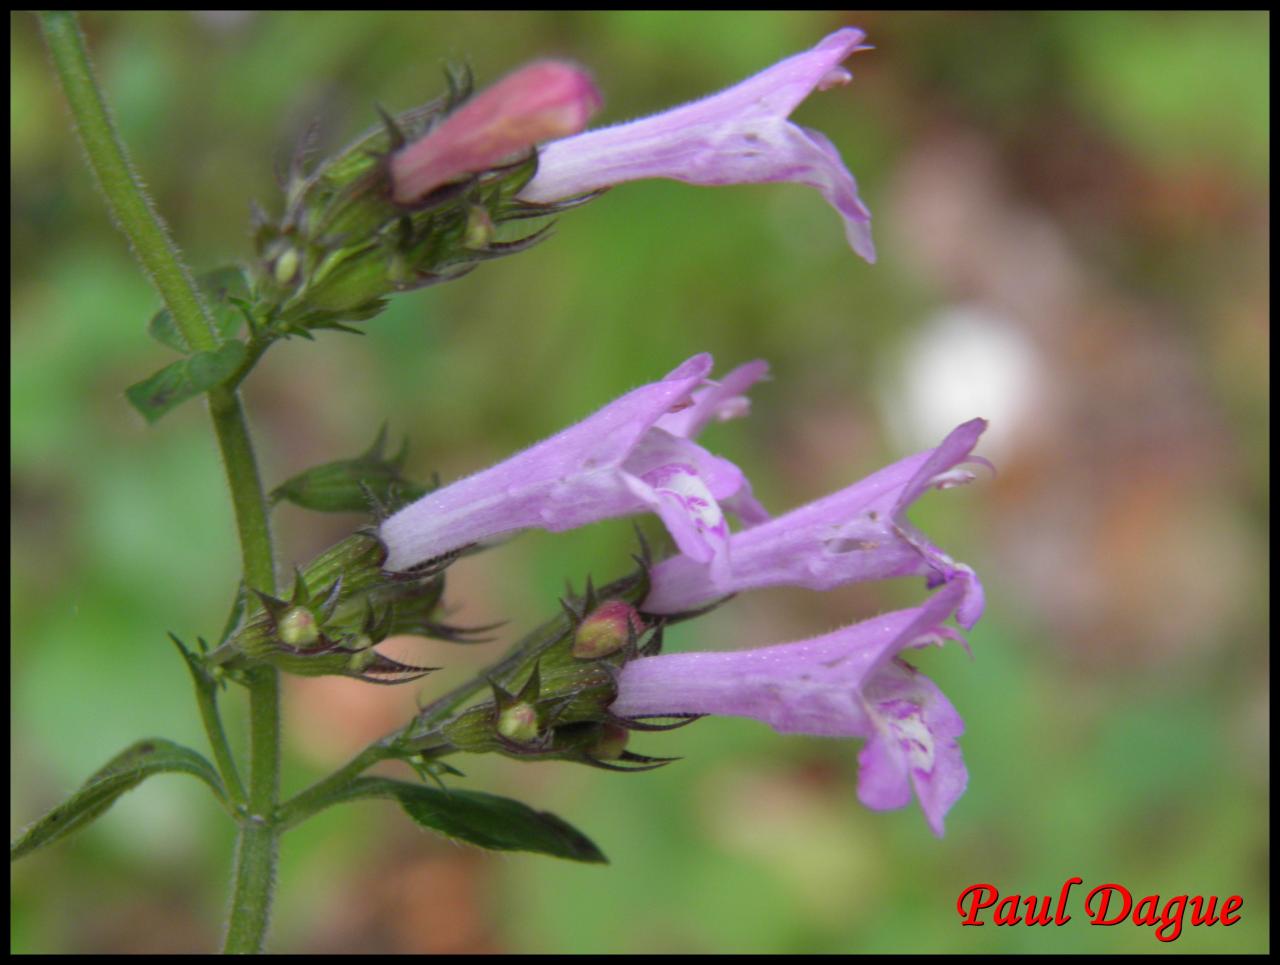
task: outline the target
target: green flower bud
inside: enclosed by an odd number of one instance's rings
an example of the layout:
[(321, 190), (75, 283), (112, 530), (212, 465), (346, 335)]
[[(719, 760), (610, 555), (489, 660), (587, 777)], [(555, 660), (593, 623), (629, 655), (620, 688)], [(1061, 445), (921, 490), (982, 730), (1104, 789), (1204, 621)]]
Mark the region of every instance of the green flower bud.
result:
[(499, 712), (496, 725), (496, 732), (508, 740), (518, 743), (530, 743), (536, 739), (540, 730), (537, 708), (530, 703), (520, 702), (507, 707)]
[(621, 757), (626, 748), (629, 738), (629, 730), (609, 722), (600, 727), (595, 743), (588, 750), (589, 755), (598, 760), (615, 760)]
[(342, 580), (341, 600), (347, 600), (384, 582), (382, 575), (382, 564), (386, 558), (386, 550), (377, 537), (365, 532), (359, 532), (336, 544), (312, 560), (303, 571), (303, 582), (309, 593), (318, 594), (329, 588), (338, 580)]
[(300, 258), (296, 249), (292, 247), (286, 247), (283, 252), (276, 257), (273, 267), (273, 277), (277, 284), (283, 288), (287, 287), (293, 282), (297, 275), (300, 267)]
[[(273, 338), (370, 318), (383, 309), (386, 295), (456, 278), (480, 261), (517, 253), (542, 239), (544, 230), (512, 241), (496, 241), (498, 227), (508, 221), (545, 216), (577, 203), (530, 205), (516, 196), (537, 171), (534, 144), (581, 123), (595, 102), (594, 90), (581, 72), (563, 65), (535, 65), (512, 86), (512, 78), (464, 108), (469, 91), (452, 84), (449, 96), (393, 118), (383, 114), (383, 124), (312, 169), (305, 164), (306, 150), (299, 150), (286, 183), (283, 212), (274, 220), (259, 210), (253, 218), (257, 261), (252, 267), (255, 309)], [(490, 117), (484, 104), (501, 109)]]
[(492, 218), (487, 210), (480, 206), (474, 205), (469, 208), (462, 244), (466, 249), (482, 250), (488, 247), (495, 237), (495, 227)]
[(319, 624), (314, 613), (305, 607), (293, 607), (278, 620), (278, 632), (281, 640), (290, 646), (305, 648), (315, 643), (320, 637)]
[(395, 288), (388, 280), (388, 254), (381, 244), (369, 244), (362, 247), (333, 253), (323, 260), (294, 300), (297, 305), (311, 311), (338, 313), (356, 310), (379, 299)]
[(405, 479), (400, 473), (407, 455), (407, 442), (395, 455), (387, 456), (385, 452), (386, 430), (384, 426), (371, 448), (361, 455), (351, 459), (338, 460), (311, 468), (287, 480), (271, 492), (272, 503), (285, 500), (308, 509), (324, 512), (359, 512), (377, 509), (384, 513), (390, 513), (427, 493), (429, 488)]
[(407, 664), (380, 655), (373, 647), (387, 637), (398, 605), (434, 606), (441, 596), (443, 579), (437, 574), (417, 581), (400, 579), (389, 582), (380, 568), (387, 555), (379, 540), (370, 534), (358, 533), (325, 551), (297, 576), (290, 600), (256, 592), (257, 606), (249, 611), (241, 628), (208, 657), (211, 665), (236, 670), (263, 663), (302, 676), (345, 675), (380, 683), (395, 683), (417, 678), (431, 669)]

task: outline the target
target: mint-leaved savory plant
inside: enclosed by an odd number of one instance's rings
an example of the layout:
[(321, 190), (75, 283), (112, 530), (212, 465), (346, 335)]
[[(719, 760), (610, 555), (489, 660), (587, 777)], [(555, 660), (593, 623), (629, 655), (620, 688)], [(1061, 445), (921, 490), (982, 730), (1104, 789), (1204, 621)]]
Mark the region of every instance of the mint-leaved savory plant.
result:
[[(73, 13), (39, 14), (48, 48), (102, 194), (164, 304), (147, 331), (178, 358), (127, 389), (126, 398), (149, 423), (203, 395), (224, 464), (243, 556), (239, 580), (227, 575), (232, 614), (212, 642), (169, 636), (190, 673), (209, 755), (158, 737), (143, 738), (102, 766), (74, 795), (30, 826), (10, 848), (14, 860), (80, 829), (152, 774), (183, 771), (205, 784), (238, 828), (226, 952), (260, 952), (267, 937), (280, 836), (325, 808), (366, 798), (392, 798), (420, 826), (480, 847), (600, 863), (606, 859), (589, 838), (560, 818), (514, 800), (458, 786), (457, 754), (496, 753), (524, 761), (569, 760), (608, 770), (644, 771), (669, 762), (628, 750), (630, 732), (672, 729), (709, 715), (753, 716), (782, 732), (861, 738), (859, 797), (870, 808), (901, 808), (915, 796), (935, 834), (967, 783), (957, 741), (964, 724), (945, 696), (902, 657), (912, 649), (956, 639), (982, 614), (982, 588), (972, 569), (948, 556), (908, 522), (907, 510), (926, 490), (969, 482), (983, 420), (966, 421), (938, 444), (818, 501), (772, 517), (740, 468), (695, 441), (706, 424), (748, 414), (747, 391), (769, 372), (764, 361), (746, 361), (716, 380), (710, 355), (695, 355), (606, 404), (577, 423), (487, 469), (447, 483), (406, 478), (404, 449), (388, 453), (384, 431), (364, 454), (331, 461), (267, 488), (263, 487), (238, 389), (275, 341), (357, 330), (399, 292), (443, 282), (543, 240), (547, 218), (588, 202), (612, 185), (655, 176), (704, 185), (789, 181), (813, 186), (838, 211), (853, 251), (873, 262), (870, 217), (851, 174), (828, 138), (788, 120), (804, 98), (852, 79), (841, 63), (864, 46), (862, 31), (850, 27), (716, 95), (639, 120), (586, 131), (602, 99), (584, 68), (556, 60), (536, 61), (475, 94), (467, 71), (452, 70), (438, 100), (381, 119), (345, 149), (311, 166), (300, 149), (273, 212), (253, 210), (252, 251), (244, 264), (192, 275), (140, 186), (96, 81)], [(674, 550), (660, 560), (642, 543), (632, 570), (559, 600), (547, 621), (512, 642), (505, 655), (472, 679), (429, 700), (410, 720), (307, 789), (281, 796), (280, 674), (349, 676), (375, 685), (419, 680), (434, 669), (391, 659), (377, 645), (397, 633), (472, 644), (497, 628), (452, 625), (443, 604), (453, 563), (526, 528), (562, 532), (605, 518), (655, 514)], [(921, 575), (932, 593), (916, 606), (854, 622), (823, 636), (746, 651), (663, 654), (665, 628), (701, 615), (736, 594), (775, 584), (825, 591), (844, 583)], [(285, 501), (319, 512), (364, 511), (369, 523), (281, 580), (269, 524), (270, 509)], [(231, 686), (248, 691), (249, 753), (230, 746), (219, 701)], [(395, 759), (411, 765), (418, 782), (366, 775), (373, 763)]]

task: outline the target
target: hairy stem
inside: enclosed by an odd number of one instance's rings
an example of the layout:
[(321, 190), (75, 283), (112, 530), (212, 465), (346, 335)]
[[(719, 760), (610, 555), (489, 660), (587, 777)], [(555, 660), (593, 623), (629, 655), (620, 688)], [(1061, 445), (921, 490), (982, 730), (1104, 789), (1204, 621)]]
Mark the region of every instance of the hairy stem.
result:
[(392, 756), (388, 746), (388, 738), (367, 747), (341, 768), (303, 791), (282, 805), (278, 813), (277, 821), (282, 831), (295, 826), (334, 802), (334, 795), (350, 785), (352, 780), (373, 764)]
[(236, 852), (233, 894), (224, 951), (228, 953), (255, 953), (262, 950), (268, 928), (274, 888), (280, 829), (275, 820), (279, 770), (279, 682), (277, 672), (268, 668), (257, 668), (249, 673), (251, 761), (248, 814), (242, 822)]
[(230, 748), (218, 708), (216, 684), (211, 683), (207, 686), (197, 685), (195, 689), (201, 717), (214, 757), (216, 765), (221, 775), (231, 803), (238, 815), (247, 806), (247, 797), (236, 762)]
[(75, 14), (67, 11), (52, 11), (39, 14), (45, 38), (90, 165), (119, 227), (129, 239), (138, 260), (160, 294), (190, 348), (200, 351), (214, 350), (219, 343), (211, 320), (173, 241), (146, 196), (111, 120), (111, 116), (94, 75)]
[(241, 549), (245, 583), (248, 588), (268, 593), (275, 593), (274, 562), (266, 499), (239, 394), (223, 386), (212, 389), (208, 394), (208, 406), (213, 421), (230, 490)]
[[(88, 158), (112, 214), (192, 351), (211, 351), (219, 346), (218, 334), (177, 249), (145, 195), (110, 118), (109, 111), (93, 73), (75, 14), (63, 10), (39, 14), (46, 41)], [(277, 853), (278, 831), (272, 821), (278, 797), (279, 757), (279, 681), (275, 670), (263, 669), (250, 674), (251, 758), (248, 817), (243, 821), (237, 849), (234, 894), (226, 944), (227, 951), (256, 951), (262, 947), (268, 922)], [(234, 389), (223, 386), (208, 392), (209, 407), (232, 498), (247, 586), (271, 594), (275, 589), (273, 554), (263, 490), (240, 400)]]

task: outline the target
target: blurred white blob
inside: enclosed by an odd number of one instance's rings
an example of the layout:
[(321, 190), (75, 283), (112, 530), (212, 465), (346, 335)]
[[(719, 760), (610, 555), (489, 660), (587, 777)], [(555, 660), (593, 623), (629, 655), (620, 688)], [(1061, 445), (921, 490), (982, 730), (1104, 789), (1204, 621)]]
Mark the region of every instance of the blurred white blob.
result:
[(249, 22), (254, 16), (256, 12), (251, 10), (198, 10), (192, 12), (193, 17), (204, 26), (215, 30), (230, 31), (240, 28)]
[(970, 305), (947, 308), (932, 318), (903, 346), (899, 363), (888, 370), (886, 380), (879, 388), (885, 421), (899, 446), (911, 452), (933, 446), (958, 424), (976, 416), (988, 419), (991, 426), (983, 438), (979, 452), (999, 465), (1001, 455), (1012, 450), (1014, 437), (1043, 410), (1048, 370), (1037, 349), (1016, 323), (985, 306)]

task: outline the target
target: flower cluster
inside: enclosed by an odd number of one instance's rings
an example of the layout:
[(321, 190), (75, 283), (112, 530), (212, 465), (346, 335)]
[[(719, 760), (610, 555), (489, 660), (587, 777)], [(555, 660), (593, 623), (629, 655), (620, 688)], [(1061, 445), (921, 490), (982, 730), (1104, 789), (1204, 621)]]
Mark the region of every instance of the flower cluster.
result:
[[(392, 571), (437, 566), (462, 550), (526, 529), (565, 530), (608, 518), (651, 512), (663, 521), (677, 554), (646, 567), (644, 593), (632, 605), (616, 599), (575, 618), (572, 641), (566, 635), (559, 657), (543, 646), (529, 675), (539, 696), (520, 703), (503, 694), (493, 704), (499, 725), (515, 733), (513, 706), (523, 707), (521, 721), (577, 725), (602, 717), (634, 725), (644, 718), (730, 714), (757, 718), (784, 732), (864, 737), (859, 796), (871, 808), (903, 807), (914, 788), (932, 828), (941, 835), (943, 816), (965, 788), (966, 774), (956, 741), (963, 723), (941, 692), (898, 656), (909, 649), (960, 637), (942, 624), (951, 616), (968, 629), (982, 614), (982, 588), (972, 569), (951, 559), (909, 523), (905, 512), (926, 490), (961, 485), (974, 477), (962, 464), (984, 461), (972, 454), (986, 423), (977, 418), (958, 427), (935, 448), (906, 458), (830, 496), (772, 519), (754, 497), (742, 470), (693, 441), (707, 422), (743, 415), (749, 407), (745, 392), (768, 372), (764, 362), (751, 362), (712, 382), (712, 359), (706, 354), (693, 357), (656, 382), (634, 389), (581, 422), (487, 470), (438, 489), (387, 518), (378, 530)], [(852, 582), (913, 575), (939, 589), (922, 605), (859, 623), (815, 639), (744, 652), (657, 654), (638, 645), (643, 632), (738, 592), (777, 584), (824, 590)], [(465, 749), (517, 749), (507, 732), (492, 734), (479, 725), (490, 718), (478, 710), (445, 728), (447, 738)], [(551, 730), (543, 726), (527, 753), (564, 753)], [(578, 662), (607, 657), (616, 679), (589, 673)], [(548, 666), (566, 685), (548, 689)], [(593, 704), (581, 700), (588, 687), (599, 697)], [(577, 699), (577, 716), (565, 711)]]
[(529, 64), (472, 97), (469, 76), (450, 76), (450, 93), (434, 102), (395, 116), (309, 171), (301, 149), (286, 179), (282, 214), (274, 220), (259, 210), (255, 216), (256, 259), (251, 266), (254, 314), (268, 335), (306, 334), (317, 328), (340, 328), (378, 314), (388, 294), (456, 278), (482, 261), (522, 251), (546, 235), (541, 231), (502, 241), (504, 223), (554, 214), (590, 199), (612, 185), (647, 178), (673, 179), (702, 186), (791, 181), (816, 188), (841, 216), (850, 246), (870, 263), (875, 260), (869, 213), (836, 147), (821, 133), (792, 124), (788, 115), (813, 92), (849, 82), (851, 74), (839, 65), (863, 46), (864, 32), (844, 27), (803, 51), (718, 94), (636, 121), (582, 132), (603, 101), (588, 73), (576, 64), (548, 60)]
[[(218, 653), (229, 661), (265, 660), (299, 673), (342, 673), (371, 680), (403, 679), (427, 669), (389, 662), (372, 648), (389, 633), (408, 628), (459, 641), (474, 633), (440, 623), (444, 571), (457, 557), (529, 528), (560, 532), (610, 518), (652, 513), (662, 521), (676, 552), (655, 563), (645, 552), (641, 574), (563, 601), (565, 613), (528, 636), (486, 676), (494, 693), (486, 704), (424, 711), (407, 730), (403, 746), (421, 758), (457, 750), (647, 766), (661, 761), (625, 751), (627, 729), (663, 729), (651, 719), (733, 714), (757, 718), (781, 731), (864, 738), (858, 793), (871, 808), (901, 807), (914, 791), (934, 832), (965, 787), (966, 774), (956, 741), (964, 725), (944, 696), (900, 656), (912, 648), (960, 637), (945, 621), (970, 629), (983, 612), (983, 588), (971, 568), (951, 558), (908, 521), (908, 509), (924, 492), (969, 482), (983, 420), (966, 421), (930, 450), (909, 456), (831, 495), (771, 519), (739, 467), (696, 441), (706, 424), (747, 414), (747, 392), (769, 373), (764, 361), (750, 362), (713, 381), (710, 355), (692, 356), (663, 378), (630, 391), (575, 425), (490, 468), (442, 487), (420, 487), (400, 475), (404, 453), (388, 458), (380, 440), (366, 454), (312, 469), (275, 489), (271, 497), (325, 510), (377, 509), (376, 554), (343, 571), (342, 583), (324, 558), (300, 574), (292, 601), (262, 599), (235, 639)], [(811, 94), (851, 80), (842, 62), (865, 46), (862, 30), (846, 28), (724, 91), (656, 115), (595, 130), (583, 130), (602, 102), (587, 72), (559, 60), (530, 63), (476, 96), (459, 80), (443, 100), (398, 117), (305, 176), (294, 170), (281, 222), (260, 228), (257, 298), (270, 300), (286, 333), (368, 316), (385, 293), (455, 276), (479, 260), (519, 250), (543, 234), (498, 242), (502, 223), (563, 211), (623, 182), (657, 177), (705, 186), (786, 181), (812, 186), (839, 212), (850, 247), (870, 263), (875, 259), (868, 211), (838, 151), (823, 134), (793, 124), (789, 115)], [(782, 584), (822, 591), (854, 582), (920, 575), (934, 592), (923, 604), (803, 641), (743, 652), (661, 654), (662, 629), (741, 592)]]
[[(783, 732), (860, 739), (858, 795), (870, 809), (902, 808), (916, 799), (936, 835), (969, 779), (958, 743), (965, 723), (938, 687), (904, 659), (910, 650), (963, 639), (983, 613), (983, 589), (973, 569), (949, 556), (909, 522), (908, 511), (925, 492), (970, 483), (984, 420), (965, 421), (940, 441), (828, 496), (773, 517), (756, 498), (744, 470), (697, 441), (708, 424), (749, 414), (748, 392), (770, 372), (764, 361), (750, 361), (713, 380), (711, 355), (696, 354), (656, 381), (631, 390), (576, 424), (489, 468), (443, 486), (405, 477), (406, 445), (388, 452), (384, 430), (362, 454), (310, 467), (270, 489), (268, 499), (322, 512), (368, 511), (374, 520), (296, 570), (291, 590), (277, 597), (263, 495), (238, 403), (237, 388), (274, 341), (373, 318), (391, 294), (459, 277), (481, 262), (522, 251), (548, 235), (548, 217), (590, 201), (614, 185), (653, 177), (706, 186), (790, 181), (814, 188), (838, 212), (852, 251), (874, 263), (869, 212), (837, 149), (824, 135), (789, 120), (806, 97), (852, 80), (842, 62), (865, 47), (862, 30), (847, 28), (712, 96), (642, 119), (586, 131), (602, 99), (584, 68), (556, 60), (535, 61), (475, 95), (467, 72), (450, 71), (446, 96), (383, 121), (343, 150), (314, 164), (304, 142), (284, 178), (276, 216), (254, 207), (252, 262), (201, 276), (207, 308), (176, 266), (148, 332), (185, 357), (129, 388), (127, 397), (148, 420), (206, 392), (223, 442), (245, 545), (246, 573), (218, 643), (193, 652), (171, 634), (191, 673), (215, 761), (163, 738), (140, 740), (10, 846), (14, 858), (86, 824), (149, 774), (181, 770), (203, 780), (242, 827), (227, 951), (259, 951), (270, 903), (243, 899), (270, 895), (277, 835), (335, 802), (392, 796), (418, 824), (485, 848), (535, 851), (585, 861), (605, 860), (592, 841), (555, 816), (494, 795), (442, 790), (361, 773), (376, 762), (398, 758), (427, 781), (461, 773), (442, 760), (455, 753), (498, 753), (525, 760), (567, 760), (613, 770), (648, 770), (670, 762), (628, 750), (630, 732), (671, 730), (711, 714), (750, 717)], [(642, 535), (636, 569), (597, 589), (589, 575), (581, 594), (569, 587), (557, 612), (475, 677), (442, 695), (338, 770), (285, 802), (277, 794), (278, 689), (274, 671), (393, 685), (438, 669), (394, 659), (377, 648), (399, 633), (473, 645), (500, 625), (466, 628), (447, 623), (446, 572), (460, 557), (530, 528), (559, 532), (616, 517), (655, 515), (670, 538), (667, 556), (656, 561)], [(777, 585), (826, 591), (852, 582), (921, 576), (931, 593), (921, 603), (799, 641), (735, 651), (662, 653), (666, 626), (698, 617), (737, 594)], [(107, 124), (72, 21), (48, 17), (45, 30), (83, 131)], [(230, 680), (250, 688), (252, 758), (247, 791), (219, 717), (217, 691)], [(168, 265), (175, 253), (127, 222), (137, 249)], [(102, 186), (119, 203), (138, 189), (107, 177)], [(120, 152), (86, 137), (86, 147), (99, 165)]]
[(342, 151), (308, 171), (304, 149), (296, 157), (285, 185), (284, 210), (278, 220), (257, 212), (254, 236), (258, 257), (252, 268), (256, 312), (281, 334), (304, 333), (317, 328), (336, 328), (374, 316), (385, 306), (385, 295), (453, 279), (484, 261), (522, 251), (545, 236), (539, 231), (517, 239), (498, 240), (504, 223), (557, 213), (573, 204), (534, 204), (515, 198), (536, 171), (536, 144), (580, 131), (600, 105), (600, 96), (586, 72), (573, 65), (547, 60), (529, 65), (473, 97), (468, 76), (450, 77), (450, 93), (436, 101), (384, 121)]

